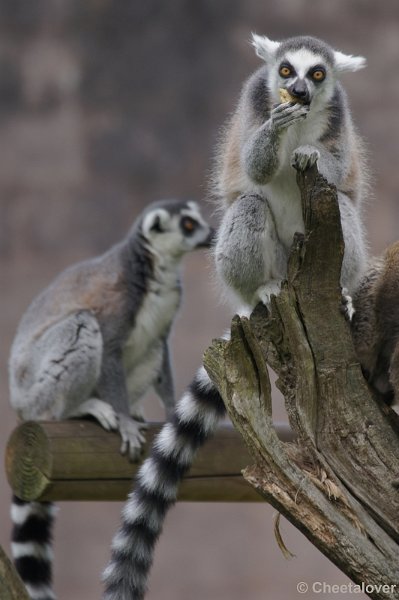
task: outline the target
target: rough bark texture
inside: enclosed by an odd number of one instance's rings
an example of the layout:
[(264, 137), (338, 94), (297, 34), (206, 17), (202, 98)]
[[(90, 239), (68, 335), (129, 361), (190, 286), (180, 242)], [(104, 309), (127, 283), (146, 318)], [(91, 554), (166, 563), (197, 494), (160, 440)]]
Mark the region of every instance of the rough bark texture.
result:
[(1, 546), (0, 547), (0, 596), (1, 600), (29, 600), (25, 587), (15, 569)]
[[(254, 465), (244, 471), (245, 478), (356, 583), (372, 586), (366, 589), (370, 597), (380, 599), (399, 598), (399, 586), (391, 587), (399, 581), (398, 553), (399, 529), (399, 494), (397, 484), (399, 457), (399, 437), (394, 423), (371, 397), (354, 352), (349, 326), (340, 310), (341, 303), (340, 274), (344, 248), (336, 191), (314, 168), (297, 177), (302, 199), (306, 234), (295, 238), (289, 262), (287, 281), (278, 297), (273, 299), (270, 311), (259, 305), (248, 320), (237, 316), (232, 320), (231, 341), (217, 340), (206, 353), (204, 365), (223, 397), (232, 421), (243, 436), (255, 461)], [(278, 385), (284, 395), (290, 423), (297, 436), (297, 443), (286, 443), (278, 439), (273, 428), (271, 393), (267, 364), (278, 374)]]

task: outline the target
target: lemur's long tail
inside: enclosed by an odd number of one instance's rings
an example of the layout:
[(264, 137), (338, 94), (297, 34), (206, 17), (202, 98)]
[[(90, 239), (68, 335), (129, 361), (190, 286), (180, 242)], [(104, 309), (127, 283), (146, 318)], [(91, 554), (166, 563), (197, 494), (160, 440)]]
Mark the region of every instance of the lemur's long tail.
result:
[(51, 546), (52, 528), (55, 512), (55, 507), (53, 503), (26, 502), (13, 495), (11, 507), (11, 517), (13, 525), (11, 541), (11, 548), (15, 566), (27, 589), (29, 595), (32, 600), (55, 600), (55, 596), (52, 590), (52, 550)]
[(220, 420), (225, 414), (225, 408), (221, 397), (202, 367), (186, 392), (177, 404), (173, 421), (166, 424), (155, 439), (150, 457), (145, 460), (138, 473), (134, 491), (130, 494), (122, 512), (122, 523), (113, 540), (111, 548), (111, 559), (103, 575), (105, 585), (104, 600), (143, 600), (147, 589), (147, 582), (153, 558), (154, 546), (161, 532), (168, 509), (175, 503), (180, 482), (192, 464), (197, 451), (214, 432)]

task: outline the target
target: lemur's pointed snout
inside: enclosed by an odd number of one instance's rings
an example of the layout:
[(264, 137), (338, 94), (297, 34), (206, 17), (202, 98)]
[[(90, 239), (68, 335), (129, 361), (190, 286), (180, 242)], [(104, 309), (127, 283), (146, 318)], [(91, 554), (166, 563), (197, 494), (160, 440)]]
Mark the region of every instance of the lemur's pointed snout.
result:
[(301, 103), (308, 104), (310, 103), (310, 93), (307, 85), (305, 79), (297, 79), (289, 89), (290, 94), (301, 102)]

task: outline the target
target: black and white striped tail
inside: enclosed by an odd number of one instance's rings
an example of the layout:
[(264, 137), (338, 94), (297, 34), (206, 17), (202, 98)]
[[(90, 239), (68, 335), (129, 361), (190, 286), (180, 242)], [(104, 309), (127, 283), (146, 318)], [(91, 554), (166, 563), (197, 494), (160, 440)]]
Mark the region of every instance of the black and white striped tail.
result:
[(55, 600), (55, 596), (52, 590), (52, 550), (51, 546), (52, 528), (55, 512), (55, 506), (51, 503), (27, 502), (21, 500), (13, 495), (11, 507), (11, 518), (13, 524), (11, 546), (15, 567), (26, 587), (31, 600)]
[(142, 600), (146, 592), (149, 573), (153, 558), (154, 546), (161, 532), (167, 511), (176, 501), (179, 484), (193, 462), (196, 452), (214, 432), (220, 420), (226, 414), (222, 399), (202, 367), (186, 392), (177, 404), (174, 419), (164, 425), (154, 442), (151, 455), (145, 460), (138, 473), (134, 491), (130, 494), (122, 512), (122, 523), (113, 540), (111, 548), (111, 559), (103, 575), (105, 585), (104, 600)]

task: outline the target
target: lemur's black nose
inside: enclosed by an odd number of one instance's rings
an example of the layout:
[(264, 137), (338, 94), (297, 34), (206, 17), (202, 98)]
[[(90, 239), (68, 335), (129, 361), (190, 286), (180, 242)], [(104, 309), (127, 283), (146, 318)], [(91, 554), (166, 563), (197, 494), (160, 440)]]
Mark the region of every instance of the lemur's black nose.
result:
[(308, 89), (305, 81), (301, 79), (298, 79), (289, 90), (292, 96), (293, 96), (305, 103), (309, 101), (310, 98)]

